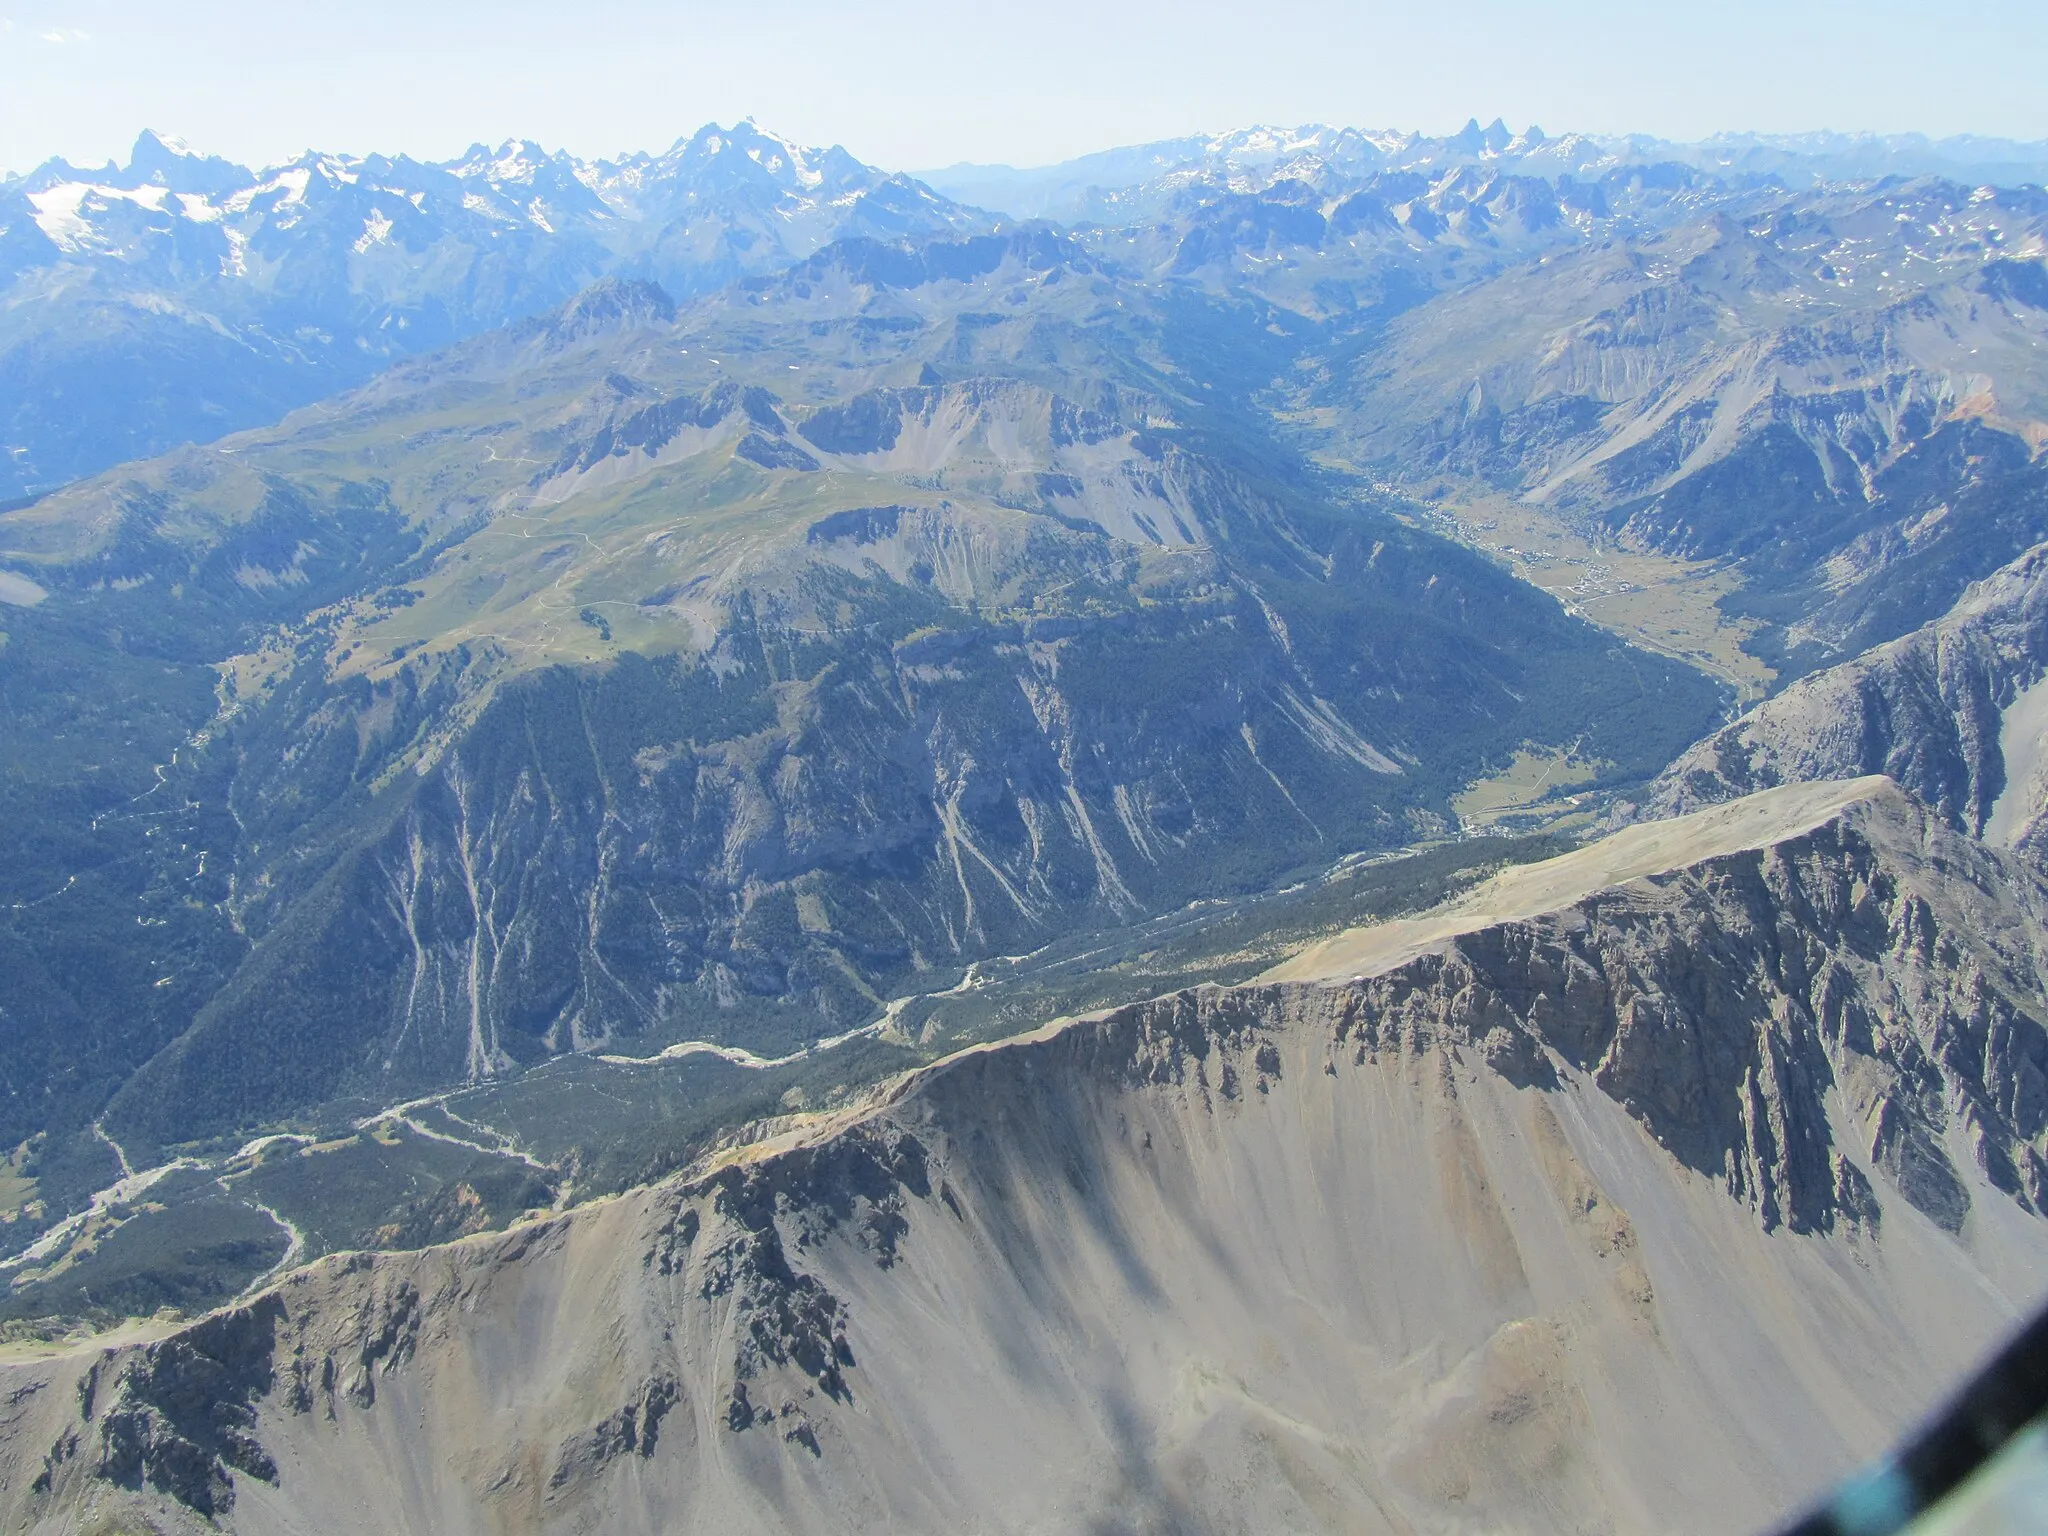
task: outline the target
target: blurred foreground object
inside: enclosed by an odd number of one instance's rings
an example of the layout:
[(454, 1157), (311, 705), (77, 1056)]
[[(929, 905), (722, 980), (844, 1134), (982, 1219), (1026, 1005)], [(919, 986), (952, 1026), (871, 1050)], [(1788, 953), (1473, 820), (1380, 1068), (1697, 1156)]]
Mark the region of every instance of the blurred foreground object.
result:
[(1882, 1536), (1910, 1530), (1916, 1536), (2002, 1536), (2006, 1533), (2048, 1531), (2048, 1363), (2048, 1309), (2042, 1311), (1923, 1429), (1892, 1456), (1847, 1482), (1824, 1506), (1787, 1530), (1783, 1536)]

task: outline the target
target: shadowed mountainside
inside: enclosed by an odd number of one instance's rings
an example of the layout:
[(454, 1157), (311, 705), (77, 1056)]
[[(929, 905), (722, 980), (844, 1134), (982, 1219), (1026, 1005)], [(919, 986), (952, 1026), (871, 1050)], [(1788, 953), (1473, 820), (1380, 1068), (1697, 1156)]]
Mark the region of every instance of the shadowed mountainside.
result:
[(1269, 884), (1450, 827), (1451, 796), (1531, 742), (1574, 748), (1607, 780), (1643, 779), (1712, 719), (1717, 690), (1681, 665), (1625, 647), (1483, 559), (1419, 531), (1276, 441), (1253, 410), (1221, 402), (1175, 361), (1265, 335), (1256, 313), (1157, 296), (1044, 231), (904, 247), (842, 242), (788, 273), (679, 307), (649, 285), (603, 283), (554, 315), (414, 364), (275, 428), (115, 471), (0, 517), (0, 551), (48, 596), (10, 612), (0, 679), (35, 710), (181, 679), (144, 736), (131, 706), (69, 727), (107, 745), (98, 774), (25, 760), (12, 922), (36, 983), (18, 1005), (16, 1135), (80, 1136), (94, 1117), (136, 1157), (204, 1138), (339, 1125), (405, 1098), (511, 1074), (556, 1055), (706, 1041), (774, 1056), (884, 1020), (892, 998), (944, 988), (976, 960)]
[(338, 1518), (366, 1531), (650, 1530), (710, 1518), (741, 1529), (954, 1529), (961, 1523), (1459, 1531), (1510, 1515), (1531, 1530), (1753, 1529), (1879, 1447), (2040, 1288), (2047, 1037), (2035, 958), (2048, 891), (1875, 782), (1782, 791), (1500, 877), (1433, 941), (1351, 969), (1359, 942), (1293, 963), (1317, 978), (1181, 993), (954, 1057), (849, 1110), (664, 1184), (564, 1216), (420, 1254), (323, 1260), (245, 1306), (147, 1343), (11, 1362), (9, 1519), (52, 1530), (85, 1508), (147, 1510), (161, 1529), (311, 1530)]

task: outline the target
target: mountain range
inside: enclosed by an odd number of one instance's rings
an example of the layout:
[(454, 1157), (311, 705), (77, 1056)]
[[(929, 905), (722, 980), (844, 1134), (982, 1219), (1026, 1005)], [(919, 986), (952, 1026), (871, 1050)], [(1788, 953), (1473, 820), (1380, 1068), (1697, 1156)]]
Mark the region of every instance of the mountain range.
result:
[(1656, 141), (1263, 129), (1111, 152), (1050, 170), (894, 176), (742, 125), (604, 163), (513, 144), (443, 164), (321, 156), (254, 173), (145, 135), (125, 169), (51, 165), (0, 186), (9, 472), (0, 557), (0, 1376), (0, 1506), (31, 1528), (531, 1530), (845, 1526), (1101, 1529), (1741, 1529), (1784, 1514), (1896, 1432), (2039, 1291), (2048, 1224), (2048, 983), (2041, 980), (2048, 719), (2048, 196), (2021, 176), (2039, 146), (1897, 140)]
[(1291, 128), (1262, 126), (1112, 149), (1043, 167), (962, 164), (914, 173), (925, 184), (953, 198), (1017, 216), (1080, 221), (1133, 196), (1145, 202), (1166, 188), (1200, 179), (1255, 186), (1276, 179), (1314, 179), (1329, 172), (1356, 177), (1384, 172), (1436, 173), (1463, 165), (1552, 180), (1562, 175), (1592, 181), (1631, 167), (1674, 165), (1735, 181), (1770, 182), (1794, 188), (1883, 178), (1935, 176), (1971, 184), (2015, 185), (2048, 181), (2048, 141), (2025, 142), (1965, 135), (1938, 140), (1915, 134), (1725, 134), (1691, 144), (1642, 135), (1546, 134), (1535, 124), (1515, 132), (1497, 117), (1483, 128), (1475, 117), (1453, 135), (1308, 125)]
[[(1672, 198), (1694, 207), (1766, 186), (1791, 189), (1888, 176), (1938, 176), (1969, 186), (2048, 180), (2048, 146), (1973, 139), (1735, 136), (1696, 145), (1508, 130), (1498, 121), (1445, 137), (1321, 127), (1264, 128), (1136, 146), (1032, 171), (963, 166), (914, 178), (865, 165), (843, 150), (800, 147), (752, 124), (708, 125), (665, 151), (588, 162), (526, 141), (475, 147), (450, 162), (310, 152), (287, 164), (252, 171), (145, 131), (124, 166), (76, 167), (60, 159), (0, 181), (0, 450), (0, 501), (187, 441), (207, 441), (361, 381), (394, 361), (551, 308), (602, 275), (647, 279), (682, 297), (781, 268), (837, 238), (985, 232), (1025, 218), (1135, 227), (1181, 203), (1309, 185), (1333, 194), (1382, 177), (1405, 205), (1407, 183), (1456, 177), (1448, 218), (1433, 194), (1420, 230), (1426, 240), (1457, 222), (1472, 188), (1506, 179), (1555, 237), (1600, 238), (1607, 202), (1621, 191), (1623, 220), (1636, 223)], [(1350, 234), (1376, 199), (1371, 190), (1337, 222)], [(1251, 206), (1261, 225), (1300, 215)]]
[(604, 274), (637, 275), (685, 295), (787, 265), (832, 239), (989, 228), (990, 219), (835, 150), (806, 150), (745, 124), (704, 129), (663, 153), (587, 163), (522, 142), (473, 149), (451, 162), (309, 153), (288, 164), (252, 172), (145, 132), (124, 167), (78, 168), (57, 160), (0, 184), (0, 278), (7, 296), (0, 332), (0, 497), (19, 496), (182, 441), (207, 441), (363, 380), (392, 362), (555, 307)]

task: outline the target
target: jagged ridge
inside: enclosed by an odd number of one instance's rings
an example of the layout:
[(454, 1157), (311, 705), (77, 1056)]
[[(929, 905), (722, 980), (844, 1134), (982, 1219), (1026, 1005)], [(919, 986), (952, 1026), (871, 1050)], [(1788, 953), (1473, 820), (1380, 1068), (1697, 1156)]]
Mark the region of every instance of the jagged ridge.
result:
[[(2030, 1288), (2040, 1255), (2048, 1049), (2033, 958), (2048, 895), (2004, 857), (1955, 838), (1891, 789), (1866, 787), (1836, 814), (1506, 923), (1481, 923), (1374, 975), (1187, 992), (958, 1057), (910, 1076), (870, 1105), (651, 1190), (450, 1249), (320, 1263), (228, 1319), (95, 1359), (90, 1392), (69, 1393), (86, 1359), (16, 1366), (14, 1458), (49, 1457), (38, 1489), (6, 1495), (10, 1518), (53, 1520), (125, 1479), (251, 1530), (294, 1530), (361, 1486), (420, 1489), (359, 1515), (364, 1529), (404, 1529), (432, 1503), (440, 1529), (654, 1528), (682, 1517), (781, 1528), (944, 1528), (979, 1511), (1064, 1527), (1092, 1514), (1209, 1529), (1266, 1509), (1305, 1524), (1441, 1527), (1448, 1509), (1519, 1511), (1538, 1529), (1610, 1528), (1637, 1508), (1716, 1530), (1761, 1520), (1866, 1449), (1916, 1407), (1929, 1370), (1953, 1371)], [(211, 1440), (165, 1406), (185, 1381), (240, 1381)], [(1948, 1322), (1894, 1332), (1934, 1285)], [(1222, 1494), (1207, 1479), (1229, 1467), (1251, 1478)], [(1654, 1440), (1628, 1427), (1654, 1409)]]

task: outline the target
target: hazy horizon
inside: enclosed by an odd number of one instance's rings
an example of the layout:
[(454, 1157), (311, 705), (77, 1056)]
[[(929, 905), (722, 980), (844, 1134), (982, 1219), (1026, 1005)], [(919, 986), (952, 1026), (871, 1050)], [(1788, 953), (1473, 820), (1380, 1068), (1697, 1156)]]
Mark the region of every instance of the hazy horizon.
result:
[(244, 164), (277, 164), (312, 149), (450, 159), (473, 143), (525, 138), (590, 159), (667, 146), (706, 122), (752, 118), (799, 143), (841, 144), (865, 162), (912, 171), (967, 162), (1029, 168), (1107, 149), (1250, 125), (1320, 123), (1450, 134), (1471, 118), (1604, 135), (1639, 133), (1688, 143), (1724, 133), (1862, 132), (2048, 139), (2048, 106), (2033, 85), (2048, 68), (2048, 40), (2015, 0), (1989, 0), (1932, 11), (1891, 0), (1778, 4), (1732, 0), (1709, 29), (1611, 0), (1586, 0), (1539, 14), (1496, 0), (1431, 15), (1388, 4), (1310, 0), (1281, 27), (1256, 27), (1218, 0), (1171, 7), (1149, 0), (1104, 7), (1054, 0), (1028, 30), (960, 20), (929, 0), (862, 5), (792, 0), (771, 29), (712, 6), (631, 0), (573, 13), (532, 0), (455, 0), (427, 9), (369, 0), (342, 27), (313, 7), (200, 0), (173, 16), (123, 0), (0, 0), (0, 169), (17, 174), (58, 156), (83, 166), (121, 159), (144, 127)]
[[(638, 153), (661, 154), (710, 126), (735, 126), (744, 121), (805, 148), (825, 149), (839, 142), (781, 133), (776, 124), (751, 114), (695, 123), (667, 139), (589, 155), (526, 133), (475, 140), (445, 154), (424, 155), (397, 147), (307, 144), (291, 154), (273, 158), (242, 159), (158, 124), (143, 124), (134, 138), (150, 132), (167, 144), (195, 155), (221, 158), (256, 171), (287, 163), (306, 153), (331, 153), (349, 156), (407, 156), (427, 164), (454, 160), (478, 145), (491, 150), (512, 142), (534, 143), (549, 155), (565, 149), (585, 161), (622, 159)], [(1285, 121), (1213, 124), (1085, 149), (1059, 160), (1018, 162), (960, 160), (919, 164), (880, 164), (883, 170), (917, 175), (961, 169), (1031, 173), (1092, 156), (1180, 140), (1204, 138), (1250, 129), (1294, 130), (1314, 126), (1375, 132), (1415, 133), (1427, 137), (1447, 137), (1473, 122), (1485, 126), (1493, 120), (1482, 114), (1472, 114), (1456, 125), (1423, 129), (1398, 123)], [(1893, 140), (1917, 135), (1936, 145), (1964, 139), (2048, 148), (2048, 136), (2033, 140), (1967, 132), (1941, 136), (1910, 129), (1885, 131), (1863, 128), (1827, 128), (1781, 131), (1733, 128), (1680, 140), (1661, 135), (1646, 135), (1672, 144), (1695, 144), (1747, 137), (1775, 140), (1828, 136)], [(22, 176), (60, 159), (80, 171), (127, 166), (135, 144), (133, 139), (123, 150), (89, 159), (60, 153), (29, 164), (0, 165), (0, 179)], [(1534, 127), (1553, 140), (1577, 133), (1602, 140), (1643, 135), (1640, 130), (1595, 131), (1568, 127), (1554, 130), (1539, 124), (1506, 123), (1517, 134)]]

